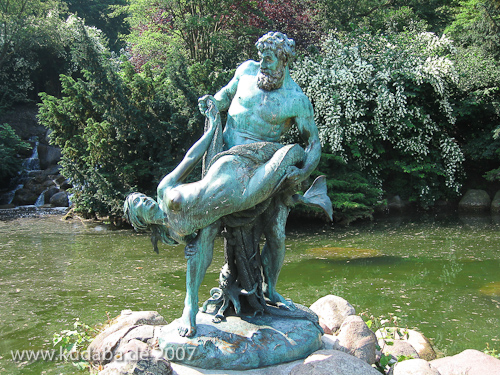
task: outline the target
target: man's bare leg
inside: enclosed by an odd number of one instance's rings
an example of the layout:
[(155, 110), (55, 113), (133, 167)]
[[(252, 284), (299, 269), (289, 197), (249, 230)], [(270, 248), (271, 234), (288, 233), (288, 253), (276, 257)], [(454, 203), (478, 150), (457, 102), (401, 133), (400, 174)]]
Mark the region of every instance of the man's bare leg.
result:
[[(277, 213), (266, 226), (264, 233), (266, 240), (264, 247), (261, 254), (265, 286), (265, 296), (274, 304), (282, 304), (291, 309), (295, 308), (292, 301), (287, 300), (276, 291), (276, 286), (279, 274), (284, 262), (285, 256), (285, 225), (290, 209), (281, 202), (276, 205)], [(270, 212), (271, 216), (275, 212)]]
[(200, 285), (204, 278), (206, 271), (211, 263), (213, 255), (214, 240), (219, 230), (219, 222), (217, 221), (209, 226), (200, 230), (194, 240), (190, 243), (186, 245), (187, 270), (186, 275), (186, 295), (183, 313), (181, 319), (181, 323), (178, 329), (181, 336), (191, 337), (196, 334), (196, 317), (198, 310), (198, 293)]

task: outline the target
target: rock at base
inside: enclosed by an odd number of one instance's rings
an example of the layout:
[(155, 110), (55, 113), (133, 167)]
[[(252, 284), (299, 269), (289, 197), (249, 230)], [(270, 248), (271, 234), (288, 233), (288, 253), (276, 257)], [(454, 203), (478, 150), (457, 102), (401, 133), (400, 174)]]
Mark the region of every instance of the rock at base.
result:
[(434, 368), (425, 360), (421, 359), (410, 359), (396, 364), (393, 371), (393, 375), (440, 375), (440, 373)]
[(459, 203), (459, 209), (464, 212), (481, 212), (490, 209), (491, 200), (487, 192), (483, 190), (477, 189), (469, 189), (462, 198)]
[(361, 317), (356, 315), (352, 315), (347, 317), (341, 326), (338, 335), (338, 343), (341, 350), (366, 362), (369, 364), (374, 364), (376, 360), (376, 355), (377, 339), (374, 333), (368, 327)]
[(434, 360), (430, 362), (431, 366), (437, 369), (441, 375), (449, 375), (460, 374), (475, 375), (500, 374), (500, 360), (479, 351), (471, 349), (467, 349), (459, 354)]
[(319, 319), (319, 323), (324, 330), (326, 334), (333, 334), (337, 331), (348, 316), (356, 314), (353, 306), (343, 298), (332, 295), (328, 295), (321, 298), (311, 305), (310, 309), (318, 315)]
[(266, 315), (248, 318), (232, 316), (227, 317), (225, 321), (218, 323), (212, 323), (214, 316), (210, 314), (199, 312), (197, 316), (197, 334), (190, 338), (179, 336), (178, 329), (180, 323), (179, 319), (160, 329), (157, 334), (159, 346), (163, 352), (163, 356), (172, 361), (205, 369), (238, 370), (246, 370), (288, 362), (307, 357), (313, 352), (321, 348), (322, 344), (321, 338), (322, 334), (317, 326), (309, 320)]
[(331, 375), (381, 375), (378, 371), (365, 362), (344, 352), (335, 350), (322, 350), (314, 353), (305, 360), (303, 364), (300, 364), (294, 367), (290, 373), (290, 375), (322, 375), (326, 374)]

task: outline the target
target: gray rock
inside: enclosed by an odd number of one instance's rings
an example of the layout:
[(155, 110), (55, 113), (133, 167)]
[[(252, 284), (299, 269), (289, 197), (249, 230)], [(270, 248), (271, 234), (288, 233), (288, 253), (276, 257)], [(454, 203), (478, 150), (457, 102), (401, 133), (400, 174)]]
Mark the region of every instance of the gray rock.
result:
[[(384, 340), (388, 334), (382, 331), (390, 330), (393, 337), (389, 341), (401, 341), (406, 342), (411, 345), (418, 355), (415, 355), (408, 347), (407, 351), (404, 346), (399, 346), (398, 349), (393, 349), (401, 352), (395, 355), (411, 355), (415, 358), (420, 358), (429, 361), (436, 358), (436, 354), (429, 340), (424, 335), (417, 331), (409, 329), (402, 329), (398, 330), (397, 327), (386, 327), (381, 330), (377, 330), (376, 335), (379, 341), (380, 348), (385, 346)], [(402, 333), (403, 334), (399, 336), (398, 331)], [(390, 352), (390, 347), (388, 349)], [(405, 354), (405, 349), (407, 353)]]
[(491, 203), (491, 212), (496, 214), (500, 213), (500, 189), (495, 195), (492, 202)]
[(332, 295), (328, 295), (321, 298), (311, 305), (310, 309), (318, 315), (320, 325), (324, 330), (326, 334), (333, 334), (337, 331), (348, 316), (356, 314), (353, 306), (343, 298)]
[(141, 340), (148, 341), (154, 336), (154, 330), (151, 326), (163, 325), (167, 323), (163, 317), (154, 311), (140, 311), (134, 312), (130, 310), (123, 310), (121, 315), (112, 320), (109, 324), (92, 342), (88, 348), (89, 358), (92, 364), (101, 365), (108, 363), (113, 360), (116, 351), (121, 345), (125, 345), (131, 340), (140, 338)]
[(406, 330), (407, 334), (403, 340), (408, 342), (415, 349), (418, 354), (418, 357), (427, 361), (430, 361), (436, 359), (436, 353), (431, 344), (429, 340), (421, 333), (417, 331), (413, 330)]
[(304, 360), (304, 363), (296, 366), (291, 370), (290, 375), (381, 375), (378, 371), (365, 362), (359, 359), (341, 351), (331, 350), (322, 350), (314, 353)]
[(61, 150), (58, 148), (53, 146), (42, 144), (38, 144), (38, 152), (40, 163), (40, 169), (47, 169), (49, 166), (57, 164), (61, 158)]
[(500, 360), (479, 351), (471, 349), (467, 349), (459, 354), (434, 360), (430, 362), (431, 366), (438, 370), (441, 375), (454, 375), (458, 374), (475, 375), (487, 375), (500, 374)]
[(400, 362), (395, 365), (392, 374), (395, 375), (441, 375), (438, 370), (432, 367), (426, 360), (422, 359), (412, 359)]
[(247, 370), (243, 372), (242, 371), (226, 370), (210, 370), (189, 366), (184, 365), (176, 363), (171, 363), (171, 366), (174, 371), (174, 375), (243, 375), (290, 375), (291, 369), (299, 364), (303, 364), (303, 360), (296, 360), (298, 361), (289, 362), (284, 364), (256, 369)]
[(69, 201), (67, 193), (64, 190), (53, 195), (49, 200), (50, 204), (56, 207), (68, 207), (69, 205)]
[(370, 364), (374, 364), (376, 360), (376, 352), (377, 340), (373, 331), (371, 331), (361, 317), (355, 315), (351, 315), (346, 318), (341, 326), (337, 336), (340, 348), (347, 353), (356, 357)]
[(57, 165), (52, 165), (50, 166), (44, 170), (44, 173), (48, 176), (55, 176), (59, 175), (61, 168), (61, 166)]
[(487, 192), (483, 190), (475, 189), (469, 189), (462, 198), (459, 203), (459, 208), (461, 211), (472, 212), (478, 212), (485, 211), (489, 209), (491, 204), (491, 200)]
[(322, 339), (323, 345), (323, 349), (330, 350), (341, 350), (338, 337), (334, 335), (326, 334), (324, 334), (321, 339)]
[(163, 358), (157, 358), (153, 356), (143, 356), (139, 361), (114, 361), (103, 368), (104, 369), (97, 374), (99, 375), (172, 375), (173, 371), (168, 361)]
[(392, 197), (387, 200), (387, 208), (389, 211), (403, 211), (408, 207), (408, 203), (406, 201), (402, 200), (400, 196), (398, 195)]
[(25, 188), (21, 188), (16, 191), (14, 197), (12, 201), (13, 204), (19, 206), (27, 205), (31, 205), (35, 204), (36, 200), (37, 200), (40, 193), (37, 193), (29, 189)]
[(60, 192), (60, 190), (56, 187), (50, 187), (44, 194), (44, 202), (50, 202), (50, 200), (55, 194)]
[(382, 353), (386, 355), (391, 355), (397, 358), (401, 356), (404, 356), (408, 358), (419, 358), (417, 351), (413, 347), (412, 345), (405, 341), (399, 340), (395, 340), (390, 342), (386, 342), (384, 346), (380, 345), (382, 349)]

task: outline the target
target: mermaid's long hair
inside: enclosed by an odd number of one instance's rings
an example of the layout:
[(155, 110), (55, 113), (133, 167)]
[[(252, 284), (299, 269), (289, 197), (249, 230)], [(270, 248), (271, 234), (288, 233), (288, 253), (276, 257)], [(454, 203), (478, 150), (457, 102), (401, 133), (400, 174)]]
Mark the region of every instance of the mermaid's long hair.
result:
[(157, 202), (152, 198), (140, 193), (130, 193), (127, 197), (124, 203), (124, 212), (127, 219), (137, 231), (146, 231), (151, 230), (151, 242), (152, 242), (154, 251), (158, 253), (158, 249), (157, 244), (159, 240), (168, 245), (176, 245), (178, 242), (171, 238), (167, 227), (156, 223), (149, 222), (149, 218), (142, 215), (136, 208), (135, 199), (139, 198), (142, 200), (149, 200), (153, 202), (156, 209), (161, 211), (161, 210)]

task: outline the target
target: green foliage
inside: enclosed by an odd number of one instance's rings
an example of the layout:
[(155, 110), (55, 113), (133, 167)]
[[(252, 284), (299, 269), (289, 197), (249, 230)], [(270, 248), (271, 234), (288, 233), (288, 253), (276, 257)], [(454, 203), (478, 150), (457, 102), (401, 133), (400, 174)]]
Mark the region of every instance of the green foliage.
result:
[[(155, 76), (147, 69), (142, 73), (136, 73), (130, 63), (111, 60), (103, 49), (97, 36), (93, 36), (80, 24), (78, 37), (73, 52), (74, 58), (81, 68), (82, 77), (77, 79), (67, 76), (61, 76), (63, 91), (62, 99), (42, 93), (39, 117), (41, 123), (52, 130), (51, 141), (62, 149), (62, 173), (72, 181), (74, 194), (72, 199), (78, 212), (88, 215), (98, 214), (121, 218), (124, 198), (132, 191), (140, 191), (155, 196), (154, 189), (162, 177), (174, 167), (192, 141), (193, 134), (201, 116), (193, 103), (190, 107), (174, 107), (180, 90), (172, 83), (175, 79), (164, 74)], [(181, 101), (180, 105), (185, 105), (187, 101)]]
[(85, 20), (85, 25), (93, 26), (102, 31), (109, 41), (110, 50), (118, 51), (125, 46), (120, 36), (128, 34), (129, 30), (128, 25), (125, 21), (126, 16), (125, 12), (121, 11), (122, 6), (127, 5), (127, 0), (62, 0), (68, 6), (68, 11)]
[(15, 0), (11, 1), (0, 1), (0, 109), (10, 107), (13, 103), (26, 101), (31, 90), (47, 85), (47, 81), (53, 78), (57, 79), (57, 74), (52, 74), (54, 70), (61, 69), (63, 65), (61, 59), (64, 53), (64, 40), (62, 36), (63, 21), (59, 18), (59, 14), (65, 10), (64, 5), (58, 0), (43, 1), (39, 0)]
[(461, 44), (465, 46), (474, 46), (479, 47), (489, 54), (496, 58), (500, 57), (500, 7), (497, 2), (490, 0), (464, 0), (459, 2), (459, 6), (457, 7), (454, 21), (446, 28), (445, 32), (450, 35)]
[[(254, 43), (250, 42), (261, 31), (247, 23), (249, 17), (259, 12), (255, 1), (234, 2), (229, 0), (212, 0), (208, 1), (194, 0), (165, 0), (161, 1), (147, 0), (132, 0), (128, 9), (129, 16), (127, 20), (131, 26), (131, 33), (126, 39), (131, 49), (131, 53), (140, 67), (147, 61), (155, 65), (162, 65), (167, 61), (182, 56), (190, 62), (204, 63), (207, 59), (222, 67), (233, 66), (238, 61), (244, 60)], [(255, 36), (248, 38), (249, 34)]]
[(460, 2), (456, 10), (455, 19), (446, 30), (459, 44), (457, 51), (456, 64), (459, 80), (459, 87), (460, 91), (456, 101), (457, 117), (456, 135), (462, 144), (466, 160), (466, 166), (473, 184), (477, 184), (483, 175), (488, 180), (499, 180), (500, 146), (500, 140), (493, 137), (495, 130), (500, 128), (500, 65), (499, 61), (500, 51), (500, 3), (490, 0), (468, 0)]
[(379, 317), (375, 317), (364, 312), (359, 315), (366, 317), (365, 323), (373, 332), (378, 334), (378, 342), (383, 344), (381, 348), (377, 343), (377, 349), (381, 351), (380, 358), (373, 366), (380, 372), (384, 374), (388, 373), (391, 367), (398, 362), (399, 362), (413, 358), (402, 355), (398, 356), (396, 361), (391, 354), (387, 355), (382, 352), (384, 347), (394, 345), (394, 341), (408, 338), (408, 328), (400, 328), (400, 321), (399, 317), (390, 313), (388, 318), (383, 316)]
[(323, 153), (315, 175), (330, 174), (327, 180), (328, 194), (332, 202), (334, 213), (334, 220), (342, 224), (347, 224), (358, 219), (372, 218), (374, 207), (379, 201), (381, 196), (381, 190), (376, 181), (362, 171), (357, 165), (346, 163), (341, 157), (326, 153)]
[(404, 198), (419, 202), (422, 207), (431, 206), (439, 198), (457, 195), (461, 185), (461, 165), (464, 158), (459, 146), (451, 135), (456, 119), (453, 112), (451, 95), (456, 85), (456, 77), (452, 62), (448, 57), (453, 51), (453, 45), (449, 39), (429, 33), (406, 32), (387, 36), (366, 34), (333, 34), (323, 43), (321, 54), (307, 57), (295, 64), (292, 75), (312, 101), (315, 108), (315, 118), (323, 145), (346, 162), (356, 164), (389, 194), (398, 194)]
[(62, 347), (62, 354), (67, 358), (73, 358), (78, 359), (72, 362), (74, 366), (80, 369), (89, 368), (89, 364), (85, 359), (85, 351), (94, 338), (98, 331), (84, 323), (80, 322), (77, 317), (73, 325), (73, 330), (64, 330), (59, 333), (54, 333), (52, 340), (54, 347)]
[(492, 350), (490, 347), (488, 342), (486, 345), (486, 349), (483, 350), (484, 353), (489, 355), (495, 358), (500, 359), (500, 352), (494, 348)]
[(11, 127), (7, 124), (0, 124), (0, 181), (9, 181), (9, 179), (15, 176), (21, 170), (22, 160), (19, 156), (18, 153), (29, 148), (29, 144), (21, 140)]

